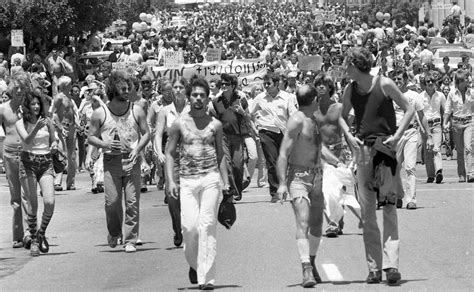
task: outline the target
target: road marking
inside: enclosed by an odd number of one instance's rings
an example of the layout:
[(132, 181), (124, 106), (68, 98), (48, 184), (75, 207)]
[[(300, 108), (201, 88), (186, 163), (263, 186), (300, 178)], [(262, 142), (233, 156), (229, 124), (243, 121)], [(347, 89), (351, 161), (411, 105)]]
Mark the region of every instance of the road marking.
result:
[(335, 264), (322, 264), (322, 267), (329, 281), (334, 282), (340, 282), (344, 280), (343, 277), (338, 268)]

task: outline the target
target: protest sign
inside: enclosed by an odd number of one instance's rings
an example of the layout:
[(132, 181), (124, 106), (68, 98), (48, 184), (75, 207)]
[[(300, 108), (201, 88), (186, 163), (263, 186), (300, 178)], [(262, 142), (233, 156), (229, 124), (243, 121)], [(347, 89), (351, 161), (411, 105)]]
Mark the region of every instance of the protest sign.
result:
[(115, 62), (117, 63), (112, 63), (112, 70), (121, 71), (123, 71), (130, 74), (134, 74), (138, 67), (139, 66), (138, 63), (134, 62)]
[(21, 47), (25, 46), (23, 36), (23, 30), (11, 30), (11, 46), (17, 47)]
[(221, 49), (219, 48), (208, 48), (206, 52), (206, 60), (209, 62), (216, 61), (220, 61), (221, 59)]
[(298, 61), (298, 68), (303, 71), (316, 71), (321, 69), (322, 63), (322, 57), (319, 55), (316, 55), (312, 56), (299, 56)]
[(183, 63), (184, 65), (184, 58), (182, 50), (177, 50), (179, 51), (165, 51), (164, 56), (164, 67), (168, 69), (176, 69), (180, 68)]
[(201, 75), (209, 81), (213, 79), (220, 78), (221, 73), (227, 73), (238, 77), (239, 83), (243, 88), (249, 88), (256, 84), (263, 84), (263, 77), (267, 72), (267, 66), (264, 58), (260, 58), (258, 59), (253, 59), (231, 60), (216, 62), (209, 62), (190, 64), (182, 64), (177, 68), (169, 69), (171, 68), (152, 66), (145, 66), (144, 73), (149, 76), (154, 80), (165, 78), (172, 80), (181, 77), (189, 78), (196, 74), (197, 75)]

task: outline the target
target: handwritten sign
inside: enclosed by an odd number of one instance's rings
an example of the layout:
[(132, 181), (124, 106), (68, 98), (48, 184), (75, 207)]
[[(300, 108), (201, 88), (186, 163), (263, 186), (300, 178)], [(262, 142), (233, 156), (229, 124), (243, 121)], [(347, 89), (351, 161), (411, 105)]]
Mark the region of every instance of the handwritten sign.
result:
[(316, 71), (321, 69), (322, 63), (322, 58), (319, 54), (314, 56), (300, 56), (298, 59), (298, 68), (303, 71)]
[(184, 58), (182, 50), (181, 49), (177, 51), (165, 51), (164, 56), (164, 67), (168, 69), (177, 69), (181, 67), (184, 62)]
[(11, 30), (11, 45), (15, 47), (21, 47), (25, 46), (23, 36), (23, 30)]
[(263, 77), (267, 72), (267, 66), (264, 58), (260, 58), (258, 59), (228, 60), (217, 62), (208, 62), (192, 64), (182, 64), (177, 68), (172, 69), (164, 67), (150, 66), (145, 66), (143, 73), (151, 77), (152, 80), (156, 80), (164, 78), (172, 80), (181, 77), (189, 78), (196, 74), (202, 76), (209, 81), (216, 78), (219, 78), (221, 74), (226, 73), (237, 76), (240, 84), (242, 88), (250, 89), (254, 84), (263, 84)]
[(221, 59), (221, 49), (219, 48), (208, 48), (206, 52), (206, 60), (210, 62), (215, 61), (220, 61)]
[(339, 82), (343, 79), (345, 74), (345, 70), (342, 66), (338, 65), (334, 65), (336, 66), (332, 66), (328, 73), (330, 74), (332, 78), (335, 82)]

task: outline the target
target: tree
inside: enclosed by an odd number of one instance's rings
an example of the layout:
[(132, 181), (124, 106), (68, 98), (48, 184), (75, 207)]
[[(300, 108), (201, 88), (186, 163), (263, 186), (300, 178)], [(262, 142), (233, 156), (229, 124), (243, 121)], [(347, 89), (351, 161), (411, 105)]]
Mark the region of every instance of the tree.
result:
[(72, 26), (71, 28), (74, 33), (102, 31), (107, 27), (110, 26), (113, 21), (117, 19), (118, 15), (118, 11), (117, 6), (114, 0), (103, 0), (99, 1), (95, 0), (68, 0), (69, 4), (74, 12), (72, 19), (73, 28)]

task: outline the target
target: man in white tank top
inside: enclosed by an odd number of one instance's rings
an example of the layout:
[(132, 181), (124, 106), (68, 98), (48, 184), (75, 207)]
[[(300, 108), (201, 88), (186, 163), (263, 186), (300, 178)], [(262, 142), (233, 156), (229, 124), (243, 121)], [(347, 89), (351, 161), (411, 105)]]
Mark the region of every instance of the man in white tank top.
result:
[[(146, 120), (146, 116), (143, 110), (129, 101), (129, 95), (134, 87), (129, 77), (123, 72), (112, 72), (108, 92), (109, 103), (95, 110), (91, 118), (88, 141), (93, 146), (104, 149), (104, 173), (105, 207), (107, 222), (109, 246), (113, 248), (117, 246), (119, 240), (124, 234), (125, 252), (135, 252), (139, 226), (139, 205), (141, 176), (140, 171), (141, 160), (140, 153), (149, 141), (149, 131)], [(122, 192), (125, 196), (126, 215), (123, 221), (122, 198)], [(125, 223), (122, 231), (122, 221)]]
[[(210, 90), (207, 81), (198, 77), (192, 77), (190, 85), (187, 89), (187, 94), (190, 100), (190, 112), (182, 114), (173, 124), (169, 131), (168, 145), (166, 151), (166, 177), (167, 189), (174, 198), (178, 199), (178, 192), (181, 205), (181, 223), (183, 235), (185, 256), (190, 268), (188, 275), (192, 284), (199, 284), (200, 290), (213, 290), (215, 279), (215, 273), (217, 214), (218, 206), (222, 185), (221, 180), (224, 180), (224, 189), (228, 189), (228, 181), (226, 164), (222, 163), (223, 153), (222, 142), (223, 130), (221, 122), (207, 114), (207, 107)], [(180, 182), (178, 186), (175, 180), (174, 169), (174, 160), (179, 156), (180, 161), (179, 166), (179, 174)], [(177, 142), (180, 141), (179, 153), (177, 153)]]

